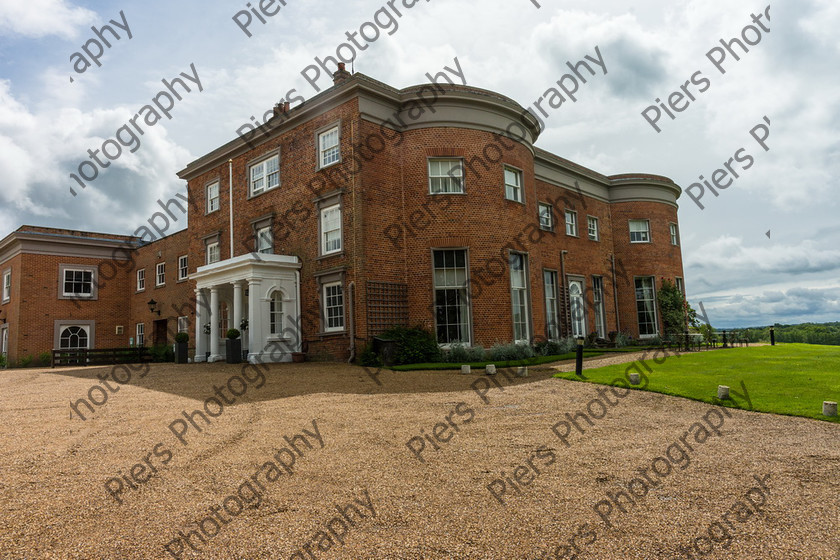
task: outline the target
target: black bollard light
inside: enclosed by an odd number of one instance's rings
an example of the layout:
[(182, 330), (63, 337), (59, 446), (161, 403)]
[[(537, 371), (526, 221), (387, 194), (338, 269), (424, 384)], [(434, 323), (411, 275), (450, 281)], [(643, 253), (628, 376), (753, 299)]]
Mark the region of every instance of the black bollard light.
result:
[(770, 327), (770, 336), (771, 346), (775, 346), (775, 331), (774, 327)]
[(576, 352), (576, 375), (583, 377), (582, 376), (583, 354), (583, 345), (584, 341), (583, 338), (576, 338), (577, 345)]

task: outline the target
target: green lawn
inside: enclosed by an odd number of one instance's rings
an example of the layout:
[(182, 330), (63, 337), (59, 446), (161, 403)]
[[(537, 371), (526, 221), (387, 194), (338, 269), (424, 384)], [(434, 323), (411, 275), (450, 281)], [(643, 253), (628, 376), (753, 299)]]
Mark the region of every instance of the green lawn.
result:
[[(529, 366), (567, 360), (575, 358), (575, 352), (571, 352), (563, 355), (543, 356), (538, 356), (528, 359), (509, 361), (489, 361), (466, 363), (462, 365), (470, 365), (472, 369), (484, 369), (487, 364), (494, 364), (499, 368), (505, 368), (523, 366)], [(462, 364), (458, 363), (419, 363), (394, 366), (390, 366), (389, 369), (397, 371), (442, 370), (460, 370)], [(602, 355), (601, 350), (584, 350), (584, 358), (593, 357)]]
[[(776, 346), (724, 349), (663, 358), (661, 353), (655, 356), (651, 354), (646, 363), (651, 371), (640, 365), (636, 365), (650, 379), (645, 390), (721, 405), (781, 414), (808, 417), (840, 423), (840, 418), (827, 418), (822, 415), (822, 401), (840, 401), (840, 347), (802, 344), (782, 344)], [(583, 371), (586, 381), (610, 385), (618, 378), (624, 379), (627, 371), (635, 372), (630, 363)], [(716, 398), (718, 385), (729, 385), (732, 401), (720, 401)], [(579, 380), (572, 371), (554, 375), (562, 379)], [(639, 389), (646, 384), (643, 377)], [(655, 363), (654, 356), (661, 364)]]

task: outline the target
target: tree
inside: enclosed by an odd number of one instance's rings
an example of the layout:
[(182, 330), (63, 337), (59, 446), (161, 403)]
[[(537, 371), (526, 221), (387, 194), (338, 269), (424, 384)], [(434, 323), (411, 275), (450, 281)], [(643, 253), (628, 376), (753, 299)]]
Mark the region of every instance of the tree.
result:
[(682, 292), (676, 287), (674, 283), (667, 279), (661, 277), (661, 287), (657, 292), (657, 300), (662, 318), (664, 329), (664, 336), (669, 337), (680, 335), (686, 331), (689, 325), (697, 327), (698, 323), (696, 316), (696, 311), (689, 305)]

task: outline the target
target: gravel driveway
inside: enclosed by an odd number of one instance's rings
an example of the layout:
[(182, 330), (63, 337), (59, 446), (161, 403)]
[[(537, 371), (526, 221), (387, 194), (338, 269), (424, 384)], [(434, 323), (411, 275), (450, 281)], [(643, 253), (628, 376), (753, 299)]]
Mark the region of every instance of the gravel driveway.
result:
[[(556, 558), (635, 559), (683, 558), (840, 559), (840, 425), (717, 407), (684, 399), (554, 379), (552, 366), (533, 368), (526, 379), (438, 372), (379, 372), (346, 365), (304, 363), (252, 368), (222, 364), (154, 365), (147, 371), (103, 368), (69, 371), (8, 370), (0, 373), (0, 406), (4, 421), (0, 483), (0, 557), (82, 559), (167, 558), (258, 559), (525, 559)], [(587, 365), (634, 357), (593, 358)]]

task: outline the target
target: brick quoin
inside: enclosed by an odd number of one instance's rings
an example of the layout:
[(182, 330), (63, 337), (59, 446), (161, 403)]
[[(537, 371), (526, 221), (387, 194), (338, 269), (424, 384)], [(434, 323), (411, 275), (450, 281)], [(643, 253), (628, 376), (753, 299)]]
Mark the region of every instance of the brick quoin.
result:
[[(473, 343), (486, 346), (513, 340), (510, 275), (506, 262), (511, 249), (528, 254), (532, 335), (539, 340), (547, 335), (543, 269), (585, 279), (587, 333), (594, 330), (593, 276), (603, 277), (607, 331), (619, 330), (638, 337), (634, 276), (655, 276), (658, 289), (662, 278), (684, 277), (680, 247), (671, 245), (669, 226), (678, 222), (676, 201), (682, 191), (669, 178), (641, 174), (605, 176), (533, 146), (540, 130), (519, 104), (501, 95), (464, 86), (422, 86), (399, 90), (360, 74), (339, 78), (335, 86), (293, 109), (278, 105), (274, 118), (248, 138), (234, 140), (190, 164), (178, 174), (187, 181), (189, 228), (146, 244), (133, 237), (24, 226), (0, 243), (0, 272), (13, 268), (13, 300), (0, 306), (10, 327), (10, 359), (52, 349), (54, 320), (95, 320), (97, 347), (126, 346), (137, 325), (144, 322), (147, 345), (154, 341), (154, 321), (167, 321), (166, 343), (172, 343), (179, 315), (189, 317), (190, 346), (195, 345), (195, 280), (177, 281), (178, 256), (188, 255), (190, 275), (206, 263), (205, 239), (218, 234), (222, 261), (231, 256), (229, 208), (234, 208), (233, 256), (255, 251), (254, 222), (270, 216), (276, 254), (298, 257), (302, 265), (300, 291), (304, 350), (311, 358), (348, 359), (350, 348), (348, 289), (353, 283), (356, 352), (370, 337), (365, 286), (369, 282), (393, 282), (408, 286), (408, 323), (435, 330), (432, 250), (447, 248), (468, 249), (470, 277), (491, 279), (474, 289), (471, 305)], [(58, 299), (58, 266), (70, 263), (98, 266), (101, 274), (108, 259), (14, 252), (15, 236), (24, 231), (40, 233), (57, 244), (62, 235), (118, 241), (131, 245), (132, 263), (101, 287), (97, 301), (72, 302)], [(344, 273), (345, 331), (323, 334), (318, 275), (333, 272)], [(318, 199), (337, 194), (342, 206), (342, 252), (319, 257)], [(463, 158), (465, 194), (429, 194), (428, 158), (433, 157)], [(280, 154), (280, 186), (251, 198), (248, 191), (250, 164), (275, 152)], [(317, 167), (317, 132), (334, 124), (340, 127), (341, 162), (323, 170)], [(504, 171), (506, 164), (522, 171), (524, 203), (505, 200)], [(652, 243), (631, 244), (628, 220), (649, 219)], [(554, 231), (539, 230), (538, 202), (553, 205)], [(207, 214), (206, 185), (219, 182), (220, 210)], [(578, 237), (565, 234), (564, 210), (577, 211)], [(587, 239), (587, 215), (599, 218), (600, 241)], [(155, 287), (155, 264), (166, 262), (166, 286)], [(561, 302), (562, 335), (571, 335), (566, 300)], [(494, 260), (505, 268), (496, 278), (484, 271)], [(136, 270), (145, 269), (145, 290), (136, 291)], [(149, 313), (147, 301), (157, 300), (161, 315)], [(561, 279), (559, 289), (562, 301), (569, 284)], [(116, 325), (124, 326), (124, 335), (115, 335)], [(233, 200), (229, 196), (231, 169)]]

